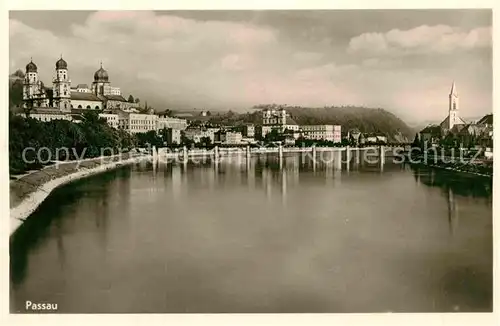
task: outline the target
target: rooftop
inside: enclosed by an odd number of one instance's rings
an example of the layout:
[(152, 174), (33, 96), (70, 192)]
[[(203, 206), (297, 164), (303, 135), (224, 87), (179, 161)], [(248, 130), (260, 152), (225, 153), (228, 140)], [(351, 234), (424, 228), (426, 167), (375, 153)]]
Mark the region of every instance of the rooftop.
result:
[(123, 96), (119, 95), (104, 95), (104, 96), (107, 100), (111, 100), (118, 101), (127, 102), (127, 101)]
[(60, 109), (52, 107), (41, 107), (39, 108), (35, 108), (30, 111), (30, 114), (50, 114), (55, 115), (60, 114), (58, 115), (65, 114)]
[(296, 121), (291, 117), (287, 117), (287, 125), (298, 125)]
[(429, 125), (420, 131), (420, 133), (440, 134), (441, 132), (441, 127), (438, 125)]
[(486, 115), (477, 122), (477, 124), (491, 124), (492, 126), (493, 122), (493, 114), (488, 114)]
[(71, 92), (71, 99), (74, 100), (96, 101), (102, 102), (101, 101), (101, 99), (94, 94), (92, 93), (74, 92)]

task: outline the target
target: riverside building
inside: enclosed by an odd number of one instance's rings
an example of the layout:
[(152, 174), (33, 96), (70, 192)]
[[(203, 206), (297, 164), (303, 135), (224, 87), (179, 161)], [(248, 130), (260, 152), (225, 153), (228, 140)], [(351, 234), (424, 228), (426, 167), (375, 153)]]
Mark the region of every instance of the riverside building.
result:
[(297, 134), (299, 130), (299, 126), (285, 109), (281, 108), (271, 107), (272, 108), (267, 108), (262, 111), (262, 118), (261, 137), (265, 137), (269, 133), (275, 130), (279, 133), (284, 133), (286, 129)]
[(302, 137), (306, 138), (306, 139), (330, 141), (336, 143), (341, 141), (341, 125), (301, 125), (301, 131)]
[(158, 114), (158, 127), (157, 125), (158, 130), (164, 129), (168, 129), (170, 128), (178, 130), (185, 130), (187, 127), (187, 120), (178, 118), (170, 117), (164, 114), (160, 114), (159, 116)]

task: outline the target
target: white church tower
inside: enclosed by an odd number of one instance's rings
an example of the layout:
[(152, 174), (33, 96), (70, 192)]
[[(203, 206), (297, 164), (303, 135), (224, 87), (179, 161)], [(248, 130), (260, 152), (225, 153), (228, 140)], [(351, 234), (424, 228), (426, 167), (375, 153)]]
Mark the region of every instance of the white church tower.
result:
[(449, 101), (448, 116), (443, 121), (440, 125), (442, 132), (446, 133), (450, 131), (457, 125), (465, 124), (464, 120), (460, 118), (459, 113), (459, 98), (457, 88), (454, 81), (451, 87), (451, 90), (449, 96)]
[(455, 124), (459, 124), (463, 123), (459, 117), (459, 99), (457, 89), (455, 82), (453, 82), (449, 96), (449, 122), (448, 129), (451, 130)]
[(42, 81), (39, 78), (37, 70), (37, 67), (32, 60), (26, 65), (26, 72), (25, 77), (23, 83), (23, 107), (27, 109), (31, 109), (41, 107), (48, 107), (48, 100), (44, 85)]
[(66, 61), (62, 59), (62, 55), (61, 57), (56, 63), (56, 74), (53, 80), (53, 106), (59, 109), (64, 112), (71, 112), (71, 88), (70, 90), (71, 80), (70, 82)]

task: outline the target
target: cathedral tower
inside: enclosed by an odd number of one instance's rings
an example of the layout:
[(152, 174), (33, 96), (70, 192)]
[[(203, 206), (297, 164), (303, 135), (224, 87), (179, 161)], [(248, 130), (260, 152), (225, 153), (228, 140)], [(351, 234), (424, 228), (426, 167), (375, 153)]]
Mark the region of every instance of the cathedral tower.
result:
[(109, 76), (106, 70), (104, 70), (101, 63), (100, 69), (95, 72), (94, 76), (94, 80), (91, 87), (92, 93), (96, 95), (110, 95), (111, 93), (111, 88), (109, 80)]
[(53, 106), (65, 112), (71, 112), (71, 91), (70, 87), (71, 83), (68, 73), (67, 64), (65, 60), (61, 57), (56, 63), (56, 74), (53, 80)]
[(45, 89), (44, 85), (39, 79), (37, 67), (32, 60), (26, 65), (26, 72), (25, 77), (23, 83), (23, 104), (24, 108), (30, 109), (40, 107), (44, 107), (48, 106), (48, 100)]

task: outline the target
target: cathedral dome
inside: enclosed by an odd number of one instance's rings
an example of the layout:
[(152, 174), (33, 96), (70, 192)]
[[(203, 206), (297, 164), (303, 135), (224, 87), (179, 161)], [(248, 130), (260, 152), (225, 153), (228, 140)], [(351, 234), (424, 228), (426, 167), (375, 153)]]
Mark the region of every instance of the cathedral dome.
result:
[(100, 69), (95, 72), (94, 77), (94, 81), (97, 82), (108, 82), (109, 77), (107, 71), (102, 68), (102, 66), (101, 65)]
[(56, 69), (67, 69), (67, 62), (61, 57), (56, 63)]
[(37, 72), (37, 67), (31, 60), (26, 66), (26, 73), (33, 72)]

